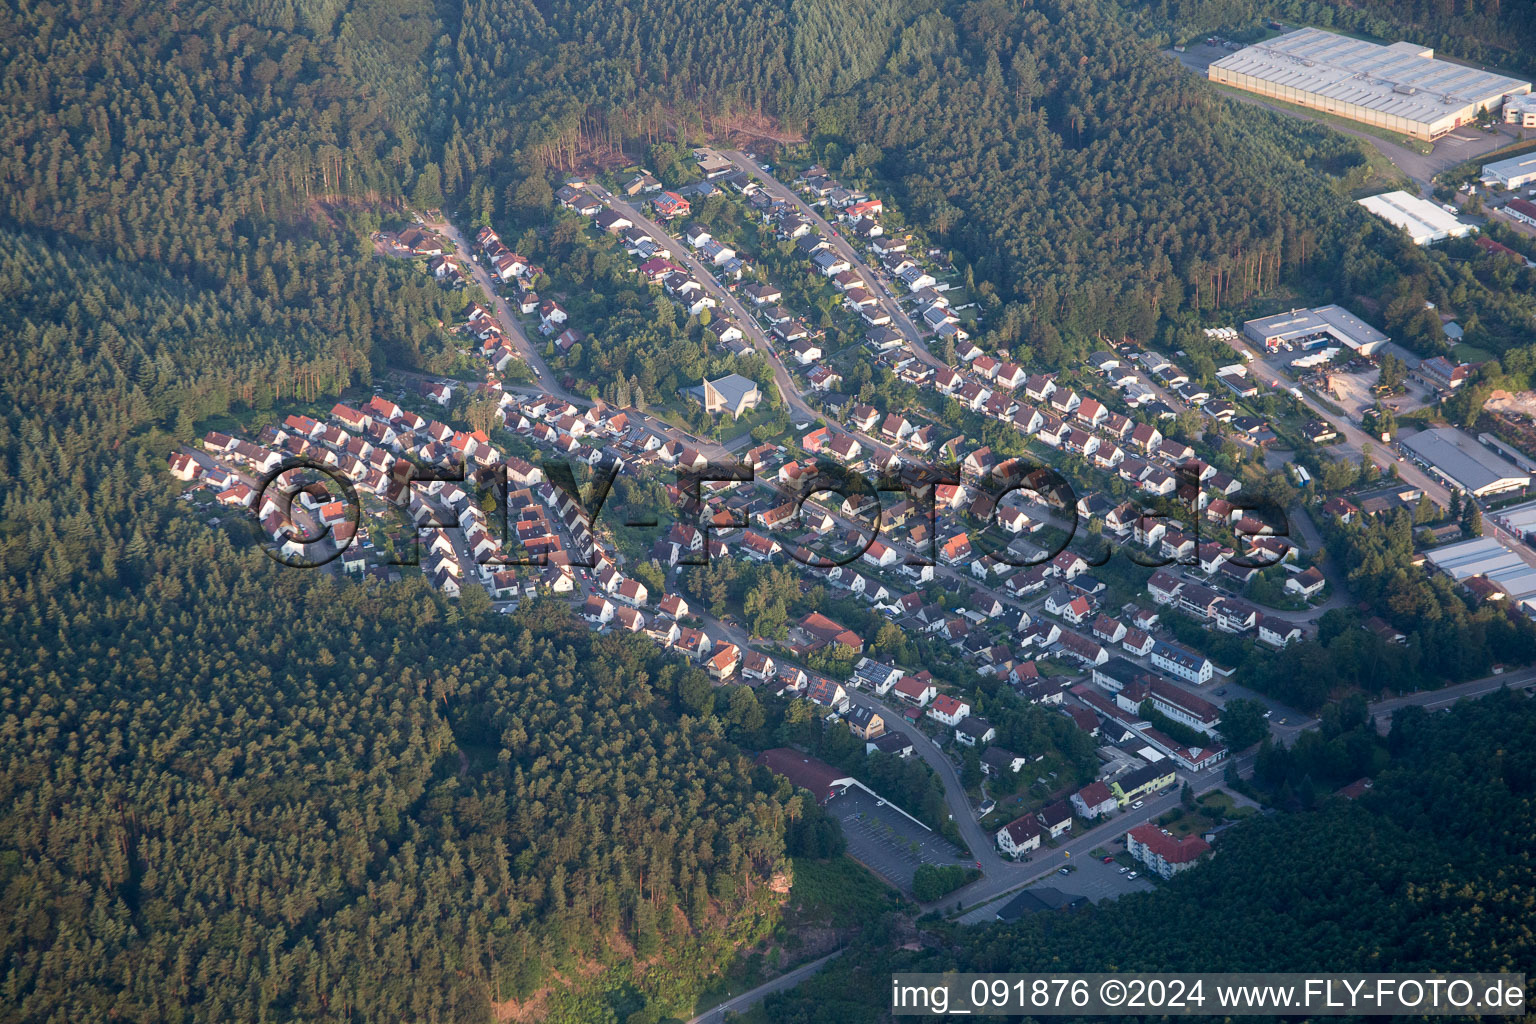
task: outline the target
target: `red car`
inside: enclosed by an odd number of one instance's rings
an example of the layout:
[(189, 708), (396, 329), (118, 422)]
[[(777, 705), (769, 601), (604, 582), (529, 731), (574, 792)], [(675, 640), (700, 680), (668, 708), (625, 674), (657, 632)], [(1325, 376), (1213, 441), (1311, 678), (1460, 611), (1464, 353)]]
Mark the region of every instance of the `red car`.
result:
[(1107, 863), (1113, 863), (1115, 858), (1111, 855), (1107, 855), (1101, 858), (1102, 862)]

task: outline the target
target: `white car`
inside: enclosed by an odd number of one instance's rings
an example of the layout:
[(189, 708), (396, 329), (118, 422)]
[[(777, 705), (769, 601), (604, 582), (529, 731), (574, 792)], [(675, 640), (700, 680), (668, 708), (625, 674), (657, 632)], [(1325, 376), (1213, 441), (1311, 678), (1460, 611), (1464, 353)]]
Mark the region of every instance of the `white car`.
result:
[(1139, 873), (1135, 871), (1130, 871), (1126, 876), (1128, 880), (1137, 878)]

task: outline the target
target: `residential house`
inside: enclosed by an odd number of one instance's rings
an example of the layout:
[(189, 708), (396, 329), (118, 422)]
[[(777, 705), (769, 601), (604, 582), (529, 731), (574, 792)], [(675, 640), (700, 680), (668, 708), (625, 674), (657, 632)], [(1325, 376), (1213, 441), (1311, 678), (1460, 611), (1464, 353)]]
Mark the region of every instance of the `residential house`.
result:
[(1041, 809), (1036, 816), (1042, 827), (1051, 839), (1056, 839), (1071, 830), (1073, 814), (1073, 809), (1069, 800), (1059, 800)]
[(1008, 824), (995, 835), (998, 849), (1005, 855), (1017, 858), (1023, 854), (1040, 848), (1042, 840), (1042, 829), (1035, 815), (1025, 815)]
[(1168, 879), (1180, 872), (1195, 866), (1201, 856), (1211, 849), (1202, 837), (1192, 835), (1176, 838), (1169, 832), (1151, 823), (1132, 828), (1126, 835), (1127, 852), (1162, 878)]
[(1119, 806), (1113, 794), (1103, 781), (1094, 781), (1071, 796), (1071, 803), (1076, 814), (1086, 820), (1093, 820), (1113, 811)]
[(971, 705), (967, 701), (947, 695), (939, 695), (934, 700), (928, 711), (929, 716), (939, 722), (952, 728), (958, 725), (960, 721), (970, 715), (972, 710)]
[(955, 737), (957, 742), (963, 745), (973, 747), (986, 744), (996, 738), (996, 730), (987, 719), (972, 715), (962, 719), (955, 728)]

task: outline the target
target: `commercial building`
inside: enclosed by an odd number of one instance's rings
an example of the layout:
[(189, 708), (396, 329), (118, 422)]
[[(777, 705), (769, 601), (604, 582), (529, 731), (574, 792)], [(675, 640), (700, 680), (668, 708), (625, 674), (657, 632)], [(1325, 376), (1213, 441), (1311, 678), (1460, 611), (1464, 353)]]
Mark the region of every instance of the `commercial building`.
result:
[(1470, 364), (1462, 363), (1453, 364), (1445, 356), (1435, 356), (1424, 360), (1412, 371), (1411, 375), (1422, 382), (1444, 393), (1448, 393), (1460, 387), (1469, 380), (1476, 367)]
[(1331, 305), (1312, 309), (1301, 309), (1247, 321), (1242, 329), (1249, 339), (1269, 351), (1274, 351), (1283, 343), (1294, 343), (1305, 349), (1321, 347), (1334, 340), (1367, 356), (1388, 342), (1389, 338), (1340, 306)]
[(1051, 911), (1074, 911), (1089, 905), (1090, 901), (1084, 896), (1064, 893), (1052, 887), (1036, 886), (1025, 890), (1002, 907), (996, 914), (997, 920), (1008, 922), (1016, 921), (1027, 914)]
[[(1485, 580), (1499, 593), (1529, 613), (1536, 609), (1536, 571), (1515, 552), (1492, 538), (1477, 538), (1432, 549), (1425, 555), (1429, 563), (1458, 583), (1466, 584), (1476, 579)], [(1512, 516), (1519, 510), (1511, 509), (1504, 514)]]
[(1123, 807), (1135, 800), (1143, 798), (1174, 783), (1176, 779), (1176, 773), (1173, 765), (1158, 763), (1134, 770), (1109, 781), (1109, 787), (1118, 804)]
[(1509, 98), (1531, 93), (1531, 83), (1435, 58), (1433, 49), (1402, 41), (1385, 46), (1312, 28), (1302, 28), (1241, 50), (1210, 65), (1207, 74), (1211, 81), (1430, 141), (1474, 120), (1481, 110), (1499, 110)]
[(1532, 203), (1526, 200), (1517, 198), (1509, 201), (1503, 208), (1504, 213), (1513, 218), (1536, 227), (1536, 203)]
[(1536, 94), (1528, 94), (1520, 96), (1514, 96), (1506, 100), (1504, 108), (1504, 119), (1506, 123), (1513, 124), (1528, 128), (1536, 127)]
[(1517, 536), (1529, 540), (1536, 535), (1536, 502), (1529, 502), (1498, 511), (1492, 517), (1498, 524)]
[(840, 795), (851, 787), (858, 785), (854, 779), (820, 760), (789, 748), (772, 748), (761, 753), (755, 763), (767, 767), (775, 774), (786, 778), (796, 787), (809, 791), (820, 805), (824, 805), (834, 797)]
[(1486, 448), (1461, 430), (1451, 427), (1426, 429), (1405, 438), (1403, 444), (1439, 476), (1448, 482), (1479, 497), (1515, 490), (1530, 485), (1531, 476), (1500, 456)]
[(1370, 212), (1407, 232), (1415, 243), (1422, 246), (1450, 238), (1463, 236), (1474, 230), (1473, 226), (1462, 222), (1454, 215), (1435, 204), (1404, 191), (1400, 190), (1360, 199), (1358, 203)]
[[(1530, 153), (1483, 165), (1481, 181), (1486, 185), (1514, 189), (1536, 180), (1536, 153)], [(1536, 118), (1536, 102), (1532, 102), (1533, 118)], [(1536, 127), (1536, 122), (1531, 126)]]

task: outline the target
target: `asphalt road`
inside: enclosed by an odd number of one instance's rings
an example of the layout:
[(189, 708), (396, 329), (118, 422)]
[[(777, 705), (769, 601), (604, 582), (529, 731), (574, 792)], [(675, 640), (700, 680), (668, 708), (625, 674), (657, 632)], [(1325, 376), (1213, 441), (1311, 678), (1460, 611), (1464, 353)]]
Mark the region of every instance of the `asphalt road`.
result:
[(1536, 684), (1536, 668), (1524, 668), (1432, 691), (1412, 694), (1402, 697), (1385, 699), (1371, 704), (1368, 711), (1375, 716), (1378, 731), (1384, 734), (1390, 729), (1392, 713), (1401, 708), (1411, 706), (1421, 706), (1432, 712), (1448, 709), (1450, 705), (1460, 700), (1480, 697), (1503, 688), (1522, 689)]
[(696, 258), (686, 243), (675, 237), (661, 224), (641, 213), (639, 209), (595, 183), (589, 183), (589, 188), (612, 209), (622, 214), (657, 240), (665, 240), (673, 252), (675, 260), (687, 267), (706, 290), (735, 320), (743, 332), (751, 337), (756, 348), (765, 355), (773, 368), (776, 385), (782, 398), (798, 418), (813, 421), (822, 415), (805, 402), (770, 338), (756, 319), (730, 291), (715, 276), (712, 269)]
[[(1435, 141), (1429, 154), (1424, 154), (1384, 138), (1288, 107), (1279, 106), (1256, 94), (1223, 89), (1222, 95), (1246, 104), (1263, 107), (1289, 117), (1324, 124), (1337, 131), (1357, 138), (1377, 149), (1428, 195), (1433, 177), (1447, 169), (1518, 140), (1521, 134), (1520, 129), (1499, 124), (1497, 133), (1485, 133), (1473, 126), (1465, 127)], [(1194, 73), (1205, 78), (1207, 65), (1212, 61), (1231, 55), (1229, 50), (1193, 42), (1184, 53), (1165, 52)]]
[(543, 392), (573, 402), (580, 401), (577, 397), (563, 388), (525, 332), (520, 321), (500, 293), (482, 262), (468, 258), (474, 251), (458, 230), (447, 220), (427, 222), (426, 227), (448, 237), (460, 254), (462, 265), (466, 266), (491, 303), (503, 329), (512, 340), (514, 347), (530, 369)]
[(737, 151), (729, 151), (721, 154), (735, 166), (759, 180), (770, 195), (791, 203), (805, 219), (811, 222), (839, 255), (850, 263), (871, 286), (870, 291), (876, 298), (880, 307), (892, 317), (893, 324), (906, 340), (909, 348), (921, 361), (937, 369), (948, 367), (943, 360), (932, 354), (921, 341), (921, 333), (894, 297), (896, 289), (891, 280), (869, 265), (838, 228), (830, 223), (798, 194), (767, 172), (747, 154)]
[[(927, 735), (901, 718), (901, 708), (888, 705), (866, 692), (851, 691), (851, 701), (881, 711), (889, 728), (908, 736), (916, 753), (936, 771), (945, 786), (947, 807), (974, 858), (981, 862), (984, 878), (946, 899), (974, 905), (1052, 873), (1070, 857), (1077, 857), (1177, 805), (1179, 784), (1143, 803), (1141, 808), (1125, 812), (1052, 850), (1036, 852), (1032, 860), (1017, 864), (998, 855), (992, 835), (980, 827), (953, 762)], [(781, 394), (792, 409), (811, 420), (821, 415), (808, 406), (756, 318), (676, 239), (655, 222), (604, 189), (593, 186), (600, 198), (657, 238), (666, 238), (674, 251), (769, 356)], [(789, 200), (820, 229), (839, 253), (877, 286), (874, 290), (918, 357), (931, 365), (944, 366), (921, 343), (916, 327), (879, 285), (882, 281), (837, 230), (799, 197), (741, 153), (727, 153), (733, 163), (760, 179), (773, 195)], [(1379, 719), (1389, 721), (1392, 709), (1414, 704), (1432, 707), (1536, 679), (1536, 671), (1492, 678), (1442, 690), (1384, 701), (1372, 706)], [(1354, 425), (1339, 421), (1308, 396), (1303, 403), (1336, 427), (1356, 453), (1372, 442), (1378, 465), (1397, 464), (1402, 479), (1448, 504), (1448, 491), (1410, 462), (1397, 462)], [(512, 336), (521, 339), (531, 368), (546, 391), (580, 403), (554, 384), (553, 376), (534, 351), (506, 303), (496, 295), (483, 266), (469, 264), (496, 305)], [(706, 617), (711, 633), (744, 645), (750, 640), (745, 631)], [(1188, 778), (1197, 795), (1219, 786), (1224, 772), (1213, 770)], [(1288, 742), (1309, 723), (1298, 718), (1281, 727), (1272, 722), (1281, 742)], [(1252, 768), (1252, 755), (1231, 760), (1240, 773)], [(1267, 364), (1260, 363), (1274, 386), (1289, 387)], [(463, 238), (449, 225), (437, 225), (462, 249)], [(841, 428), (866, 444), (874, 440)]]
[[(1302, 396), (1300, 401), (1320, 419), (1330, 423), (1345, 441), (1339, 448), (1357, 457), (1363, 454), (1369, 444), (1371, 461), (1385, 472), (1389, 466), (1395, 466), (1401, 482), (1417, 487), (1443, 508), (1449, 508), (1450, 494), (1448, 487), (1409, 459), (1398, 460), (1390, 448), (1349, 421), (1325, 408), (1308, 392), (1298, 388)], [(1244, 341), (1228, 338), (1228, 344), (1237, 352), (1253, 351), (1257, 357), (1247, 364), (1258, 379), (1278, 389), (1287, 391), (1295, 385), (1289, 378), (1284, 376), (1260, 353)], [(1532, 567), (1536, 567), (1536, 552), (1485, 516), (1483, 522), (1483, 535), (1493, 537)]]
[(780, 976), (726, 1001), (689, 1019), (688, 1024), (717, 1024), (723, 1020), (727, 1012), (740, 1013), (754, 1006), (769, 995), (792, 987), (819, 971), (843, 952), (839, 950), (796, 968)]

